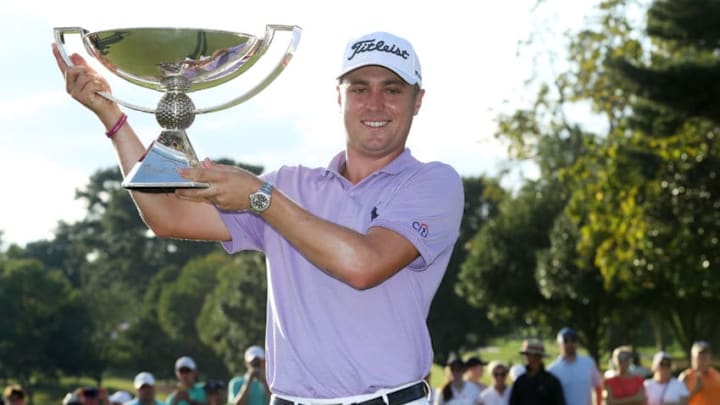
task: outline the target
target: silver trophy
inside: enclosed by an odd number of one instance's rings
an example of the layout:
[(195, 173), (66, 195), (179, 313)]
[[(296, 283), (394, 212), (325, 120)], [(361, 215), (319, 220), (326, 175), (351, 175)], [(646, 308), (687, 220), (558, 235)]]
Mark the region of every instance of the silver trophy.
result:
[[(246, 101), (267, 87), (284, 69), (292, 57), (300, 38), (301, 30), (298, 26), (267, 25), (264, 38), (241, 33), (215, 30), (176, 28), (140, 28), (118, 29), (92, 32), (80, 27), (59, 27), (54, 29), (55, 40), (66, 64), (73, 66), (65, 50), (65, 35), (79, 33), (86, 51), (110, 71), (131, 83), (165, 93), (155, 109), (130, 104), (104, 92), (98, 94), (133, 110), (155, 114), (156, 119), (163, 130), (122, 182), (124, 188), (150, 192), (170, 192), (179, 188), (205, 188), (209, 184), (190, 181), (179, 176), (177, 168), (198, 167), (199, 161), (185, 130), (193, 123), (195, 115), (223, 110)], [(234, 99), (213, 107), (197, 109), (187, 93), (214, 87), (229, 81), (241, 75), (258, 62), (270, 47), (277, 32), (290, 35), (289, 45), (276, 64), (259, 83)]]

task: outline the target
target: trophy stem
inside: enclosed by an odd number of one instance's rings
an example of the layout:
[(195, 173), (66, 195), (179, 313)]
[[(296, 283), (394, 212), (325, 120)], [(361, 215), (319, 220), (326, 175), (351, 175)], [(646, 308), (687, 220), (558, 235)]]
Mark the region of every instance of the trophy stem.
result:
[(162, 131), (160, 135), (157, 139), (158, 142), (181, 153), (183, 153), (188, 166), (194, 168), (199, 166), (199, 160), (193, 147), (185, 130), (172, 130), (167, 129)]
[(188, 188), (206, 188), (209, 184), (191, 181), (181, 177), (178, 172), (178, 168), (199, 167), (199, 160), (190, 142), (185, 130), (177, 130), (167, 129), (162, 131), (159, 137), (150, 146), (145, 153), (126, 176), (122, 184), (123, 188), (145, 192), (168, 193), (173, 192), (177, 189)]

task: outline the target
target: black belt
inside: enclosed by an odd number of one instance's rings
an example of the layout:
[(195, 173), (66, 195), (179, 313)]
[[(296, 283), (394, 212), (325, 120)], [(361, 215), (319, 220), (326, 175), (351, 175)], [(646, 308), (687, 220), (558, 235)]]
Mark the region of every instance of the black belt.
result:
[[(420, 382), (411, 386), (390, 392), (386, 394), (388, 400), (387, 404), (384, 400), (382, 395), (365, 401), (349, 404), (352, 405), (402, 405), (414, 401), (423, 397), (427, 396), (426, 386), (424, 382)], [(292, 401), (275, 396), (273, 396), (270, 405), (312, 405)], [(328, 405), (342, 405), (340, 404), (325, 404)]]

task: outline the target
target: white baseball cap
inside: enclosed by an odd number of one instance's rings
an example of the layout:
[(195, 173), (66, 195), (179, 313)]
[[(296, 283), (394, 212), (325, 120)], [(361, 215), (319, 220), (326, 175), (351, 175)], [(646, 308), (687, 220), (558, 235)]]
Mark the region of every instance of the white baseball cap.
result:
[(700, 352), (710, 351), (710, 346), (708, 342), (706, 341), (697, 341), (695, 342), (694, 342), (691, 348), (691, 353), (693, 356), (697, 356)]
[(193, 359), (192, 358), (187, 356), (183, 356), (183, 357), (178, 358), (175, 363), (175, 369), (176, 371), (184, 367), (194, 370), (197, 368), (195, 363)]
[(79, 398), (75, 393), (70, 392), (65, 395), (65, 396), (62, 401), (62, 405), (67, 405), (82, 404), (82, 403)]
[(265, 353), (263, 349), (259, 346), (251, 346), (245, 351), (244, 358), (246, 362), (246, 363), (250, 363), (252, 360), (256, 358), (263, 359), (265, 358)]
[(412, 45), (405, 39), (386, 32), (374, 32), (350, 41), (347, 45), (343, 56), (342, 67), (337, 79), (340, 79), (349, 72), (364, 66), (375, 65), (384, 67), (394, 72), (410, 85), (417, 85), (422, 88), (422, 76), (420, 62)]
[(134, 388), (137, 389), (141, 388), (144, 385), (155, 386), (155, 380), (152, 374), (148, 372), (140, 372), (135, 376), (134, 381)]
[(667, 360), (672, 361), (672, 358), (670, 354), (664, 351), (658, 351), (653, 357), (651, 368), (654, 371), (659, 368), (659, 367), (663, 360)]
[(125, 391), (118, 391), (108, 397), (108, 401), (110, 404), (117, 403), (124, 404), (124, 403), (132, 400), (132, 395)]

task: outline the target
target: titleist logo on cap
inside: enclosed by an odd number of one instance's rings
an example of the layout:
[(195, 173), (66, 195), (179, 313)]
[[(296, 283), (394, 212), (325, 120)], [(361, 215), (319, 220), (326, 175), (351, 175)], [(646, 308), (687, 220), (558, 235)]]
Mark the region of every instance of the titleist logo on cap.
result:
[(361, 53), (374, 51), (390, 53), (401, 57), (404, 59), (408, 59), (410, 52), (400, 48), (393, 44), (388, 45), (382, 40), (376, 42), (375, 38), (356, 42), (351, 47), (353, 52), (346, 60), (352, 60), (357, 55)]

